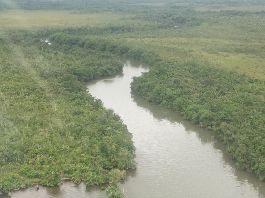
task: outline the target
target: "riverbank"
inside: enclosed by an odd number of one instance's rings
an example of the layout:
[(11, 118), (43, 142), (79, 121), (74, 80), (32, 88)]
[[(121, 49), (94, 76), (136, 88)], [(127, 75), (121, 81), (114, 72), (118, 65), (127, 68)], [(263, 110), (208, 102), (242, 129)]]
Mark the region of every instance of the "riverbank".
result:
[[(210, 132), (195, 126), (186, 121), (178, 114), (165, 108), (149, 103), (138, 97), (131, 95), (130, 90), (130, 85), (134, 77), (138, 77), (149, 70), (146, 67), (134, 66), (128, 62), (124, 65), (123, 74), (118, 76), (94, 81), (88, 84), (88, 92), (102, 101), (105, 108), (113, 110), (124, 122), (133, 136), (133, 141), (136, 148), (136, 159), (137, 167), (136, 171), (132, 174), (127, 175), (126, 181), (121, 183), (120, 188), (126, 198), (132, 198), (139, 197), (148, 198), (151, 196), (155, 198), (179, 196), (180, 197), (202, 198), (209, 197), (226, 198), (232, 196), (236, 198), (260, 198), (265, 196), (264, 183), (260, 181), (252, 175), (237, 169), (234, 164), (224, 150), (222, 145), (215, 141), (214, 135)], [(101, 198), (105, 198), (105, 196), (100, 190), (88, 189), (84, 184), (76, 185), (70, 183), (66, 183), (58, 188), (42, 189), (38, 192), (33, 189), (29, 189), (12, 194), (13, 198), (20, 198), (24, 197), (31, 198), (37, 197), (50, 198), (90, 197)]]
[(148, 101), (174, 110), (182, 114), (184, 118), (196, 124), (213, 132), (218, 139), (224, 144), (239, 168), (254, 173), (261, 180), (265, 180), (264, 151), (264, 124), (265, 120), (264, 111), (264, 105), (265, 81), (251, 78), (247, 76), (212, 67), (206, 63), (200, 62), (194, 62), (194, 60), (178, 61), (170, 61), (156, 54), (147, 48), (134, 47), (111, 40), (96, 38), (92, 39), (75, 36), (63, 33), (58, 34), (56, 33), (50, 36), (59, 45), (70, 42), (72, 46), (95, 49), (138, 60), (151, 66), (150, 72), (135, 80), (132, 84), (132, 92), (136, 95), (143, 97)]
[(133, 135), (133, 139), (136, 150), (136, 157), (137, 167), (136, 171), (133, 175), (129, 175), (125, 182), (121, 184), (121, 188), (124, 192), (126, 198), (132, 198), (139, 197), (144, 198), (179, 197), (202, 198), (209, 197), (225, 198), (229, 197), (242, 198), (260, 198), (265, 196), (265, 186), (264, 182), (260, 181), (252, 175), (243, 171), (238, 170), (221, 143), (216, 140), (213, 133), (204, 129), (198, 127), (183, 119), (181, 115), (169, 109), (156, 105), (150, 103), (143, 99), (132, 94), (130, 88), (134, 78), (148, 74), (148, 68), (137, 65), (136, 67), (128, 62), (124, 65), (123, 74), (112, 78), (103, 79), (88, 85), (88, 89), (91, 94), (102, 101), (104, 106), (118, 114)]
[[(132, 85), (133, 92), (148, 101), (181, 113), (188, 120), (203, 128), (208, 129), (224, 144), (239, 168), (251, 172), (264, 181), (265, 168), (264, 151), (265, 146), (264, 119), (265, 72), (264, 67), (264, 3), (243, 2), (208, 4), (202, 3), (177, 5), (167, 4), (159, 6), (146, 5), (142, 6), (124, 4), (107, 7), (102, 4), (98, 7), (70, 10), (59, 12), (49, 10), (49, 4), (42, 5), (23, 2), (28, 10), (5, 11), (0, 21), (3, 25), (0, 29), (1, 76), (0, 99), (1, 104), (0, 143), (0, 176), (2, 184), (1, 188), (6, 190), (29, 185), (36, 182), (47, 186), (57, 185), (63, 175), (74, 178), (77, 183), (84, 179), (87, 184), (112, 183), (111, 173), (121, 175), (129, 167), (134, 168), (133, 158), (134, 150), (130, 136), (125, 126), (112, 112), (104, 110), (102, 103), (85, 94), (85, 81), (118, 74), (123, 68), (119, 57), (134, 59), (150, 66), (150, 72), (142, 77), (136, 79)], [(32, 17), (38, 15), (42, 22), (41, 24)], [(20, 4), (12, 4), (11, 8), (18, 9)], [(36, 11), (36, 6), (43, 9), (42, 11)], [(6, 9), (0, 2), (0, 9)], [(86, 138), (79, 139), (85, 134)]]
[(105, 109), (100, 102), (86, 93), (86, 81), (105, 76), (111, 76), (121, 72), (123, 66), (115, 56), (95, 50), (85, 50), (78, 48), (65, 51), (59, 49), (55, 49), (39, 40), (40, 47), (29, 45), (13, 35), (9, 35), (9, 40), (0, 40), (1, 44), (0, 54), (1, 58), (1, 85), (0, 89), (1, 111), (0, 127), (1, 131), (0, 163), (1, 167), (0, 174), (0, 191), (7, 192), (17, 189), (25, 188), (35, 183), (45, 187), (58, 186), (63, 178), (69, 178), (76, 183), (84, 182), (88, 186), (108, 184), (108, 194), (120, 193), (116, 183), (123, 179), (126, 171), (135, 168), (134, 155), (134, 148), (130, 134), (120, 119), (111, 111)]

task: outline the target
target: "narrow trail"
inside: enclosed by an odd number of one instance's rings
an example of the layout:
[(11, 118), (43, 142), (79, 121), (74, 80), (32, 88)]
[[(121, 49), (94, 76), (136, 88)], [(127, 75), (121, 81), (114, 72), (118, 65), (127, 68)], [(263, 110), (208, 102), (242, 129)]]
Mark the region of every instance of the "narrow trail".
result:
[(63, 128), (63, 123), (60, 118), (60, 117), (62, 113), (58, 111), (60, 110), (59, 105), (55, 98), (55, 95), (53, 94), (48, 81), (45, 80), (40, 77), (40, 71), (43, 70), (47, 69), (50, 65), (51, 63), (41, 55), (41, 51), (37, 49), (36, 50), (32, 50), (27, 53), (33, 53), (35, 54), (30, 54), (30, 59), (26, 57), (24, 52), (22, 51), (28, 50), (16, 44), (15, 44), (9, 39), (8, 43), (10, 48), (13, 51), (12, 55), (17, 65), (18, 63), (22, 70), (22, 72), (28, 73), (33, 83), (37, 85), (38, 85), (41, 90), (44, 90), (47, 100), (49, 100), (50, 105), (53, 112), (54, 117), (52, 125), (56, 124), (58, 127)]

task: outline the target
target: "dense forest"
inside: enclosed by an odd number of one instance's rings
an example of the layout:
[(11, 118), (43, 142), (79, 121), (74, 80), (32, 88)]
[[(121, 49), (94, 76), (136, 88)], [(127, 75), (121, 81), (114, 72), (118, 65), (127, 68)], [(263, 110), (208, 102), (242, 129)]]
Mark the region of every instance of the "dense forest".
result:
[(134, 148), (131, 140), (131, 136), (116, 114), (103, 108), (101, 102), (86, 94), (85, 82), (100, 77), (109, 76), (120, 73), (123, 66), (117, 57), (107, 53), (89, 49), (63, 47), (59, 49), (51, 48), (44, 42), (39, 46), (27, 45), (14, 35), (9, 41), (1, 40), (1, 85), (0, 89), (1, 97), (1, 130), (0, 163), (1, 167), (0, 190), (4, 192), (25, 187), (33, 183), (37, 183), (44, 186), (51, 186), (58, 185), (62, 178), (69, 178), (77, 183), (84, 182), (88, 185), (110, 184), (109, 194), (118, 193), (116, 183), (125, 177), (125, 170), (134, 169)]
[[(233, 73), (226, 73), (222, 71), (214, 69), (210, 69), (207, 66), (192, 62), (179, 63), (163, 62), (160, 66), (142, 77), (135, 80), (132, 87), (133, 93), (143, 97), (149, 101), (175, 110), (179, 112), (188, 120), (212, 131), (216, 133), (217, 137), (225, 143), (228, 151), (236, 161), (239, 167), (254, 172), (261, 180), (265, 180), (265, 168), (264, 164), (265, 160), (264, 149), (264, 127), (265, 119), (264, 114), (265, 110), (264, 101), (265, 84), (264, 81), (253, 80)], [(167, 65), (167, 69), (163, 68)]]
[[(0, 9), (23, 8), (28, 11), (1, 11), (0, 16), (0, 84), (0, 191), (5, 192), (26, 187), (36, 183), (45, 186), (57, 186), (63, 178), (68, 178), (77, 183), (83, 182), (88, 186), (107, 184), (107, 196), (115, 198), (123, 197), (117, 184), (124, 179), (127, 171), (136, 168), (134, 159), (135, 151), (131, 135), (118, 116), (110, 110), (106, 110), (100, 101), (87, 94), (86, 85), (88, 81), (121, 73), (124, 59), (130, 59), (142, 62), (150, 67), (150, 71), (139, 78), (135, 78), (132, 84), (132, 94), (139, 96), (148, 101), (180, 113), (187, 120), (214, 133), (217, 139), (224, 144), (228, 152), (239, 168), (251, 172), (261, 180), (265, 181), (265, 83), (264, 56), (265, 6), (263, 1), (246, 1), (239, 5), (237, 0), (228, 2), (207, 0), (187, 1), (167, 1), (162, 5), (157, 6), (158, 1), (149, 5), (149, 1), (120, 2), (104, 1), (38, 1), (30, 0), (14, 1), (0, 1)], [(52, 13), (51, 9), (69, 10), (60, 13), (60, 21), (55, 23), (52, 18), (44, 18)], [(29, 26), (37, 12), (38, 18), (43, 16), (43, 26)], [(71, 23), (64, 25), (59, 24), (67, 18)], [(35, 9), (47, 10), (42, 12), (30, 11)], [(20, 13), (18, 22), (14, 15)], [(114, 21), (106, 23), (107, 17)], [(81, 15), (72, 21), (72, 16)], [(16, 22), (21, 26), (16, 29)]]
[(151, 71), (139, 78), (135, 79), (132, 85), (132, 90), (133, 94), (138, 95), (153, 103), (159, 104), (179, 112), (188, 120), (204, 128), (214, 131), (219, 139), (225, 143), (228, 151), (237, 162), (238, 167), (254, 172), (261, 180), (265, 179), (264, 130), (265, 117), (264, 116), (265, 108), (264, 104), (265, 82), (257, 79), (252, 79), (246, 76), (238, 74), (234, 72), (226, 72), (201, 63), (188, 61), (171, 62), (159, 59), (157, 55), (139, 48), (131, 48), (121, 44), (114, 43), (104, 40), (82, 39), (82, 37), (72, 36), (57, 33), (50, 36), (53, 42), (61, 46), (66, 44), (69, 48), (83, 47), (85, 49), (96, 49), (102, 51), (110, 51), (116, 54), (145, 62), (152, 67)]

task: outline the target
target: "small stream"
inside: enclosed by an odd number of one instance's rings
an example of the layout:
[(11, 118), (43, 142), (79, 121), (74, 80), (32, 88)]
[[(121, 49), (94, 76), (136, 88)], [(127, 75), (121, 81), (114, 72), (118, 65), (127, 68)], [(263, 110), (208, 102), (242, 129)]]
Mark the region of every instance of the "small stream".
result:
[[(121, 186), (126, 198), (265, 198), (265, 183), (260, 181), (250, 174), (236, 169), (233, 163), (225, 152), (221, 144), (218, 143), (210, 132), (198, 128), (184, 121), (178, 114), (166, 109), (148, 103), (139, 98), (132, 96), (130, 92), (130, 85), (134, 77), (140, 76), (144, 72), (148, 72), (147, 68), (140, 66), (132, 66), (130, 62), (126, 62), (122, 75), (112, 78), (100, 80), (93, 82), (88, 85), (89, 92), (95, 97), (101, 100), (106, 108), (113, 109), (115, 113), (119, 115), (130, 131), (133, 135), (133, 139), (136, 150), (136, 154), (137, 170), (129, 175), (126, 181)], [(15, 198), (84, 198), (105, 198), (104, 192), (94, 189), (86, 189), (85, 185), (77, 185), (70, 183), (65, 183), (58, 188), (41, 188), (38, 192), (31, 188), (11, 194)]]

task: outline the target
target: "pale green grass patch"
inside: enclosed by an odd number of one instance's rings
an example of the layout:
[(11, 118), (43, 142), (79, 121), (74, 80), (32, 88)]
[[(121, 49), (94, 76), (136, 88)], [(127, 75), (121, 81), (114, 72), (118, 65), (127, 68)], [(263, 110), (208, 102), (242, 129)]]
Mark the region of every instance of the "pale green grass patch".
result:
[(123, 17), (121, 15), (108, 12), (94, 13), (85, 12), (79, 13), (74, 12), (70, 11), (57, 11), (44, 10), (46, 11), (38, 10), (31, 10), (33, 11), (25, 10), (9, 10), (5, 11), (0, 11), (0, 28), (23, 28), (36, 27), (57, 26), (61, 27), (68, 26), (72, 26), (76, 27), (81, 26), (93, 26), (102, 25), (110, 23), (114, 23), (114, 22), (119, 20)]

